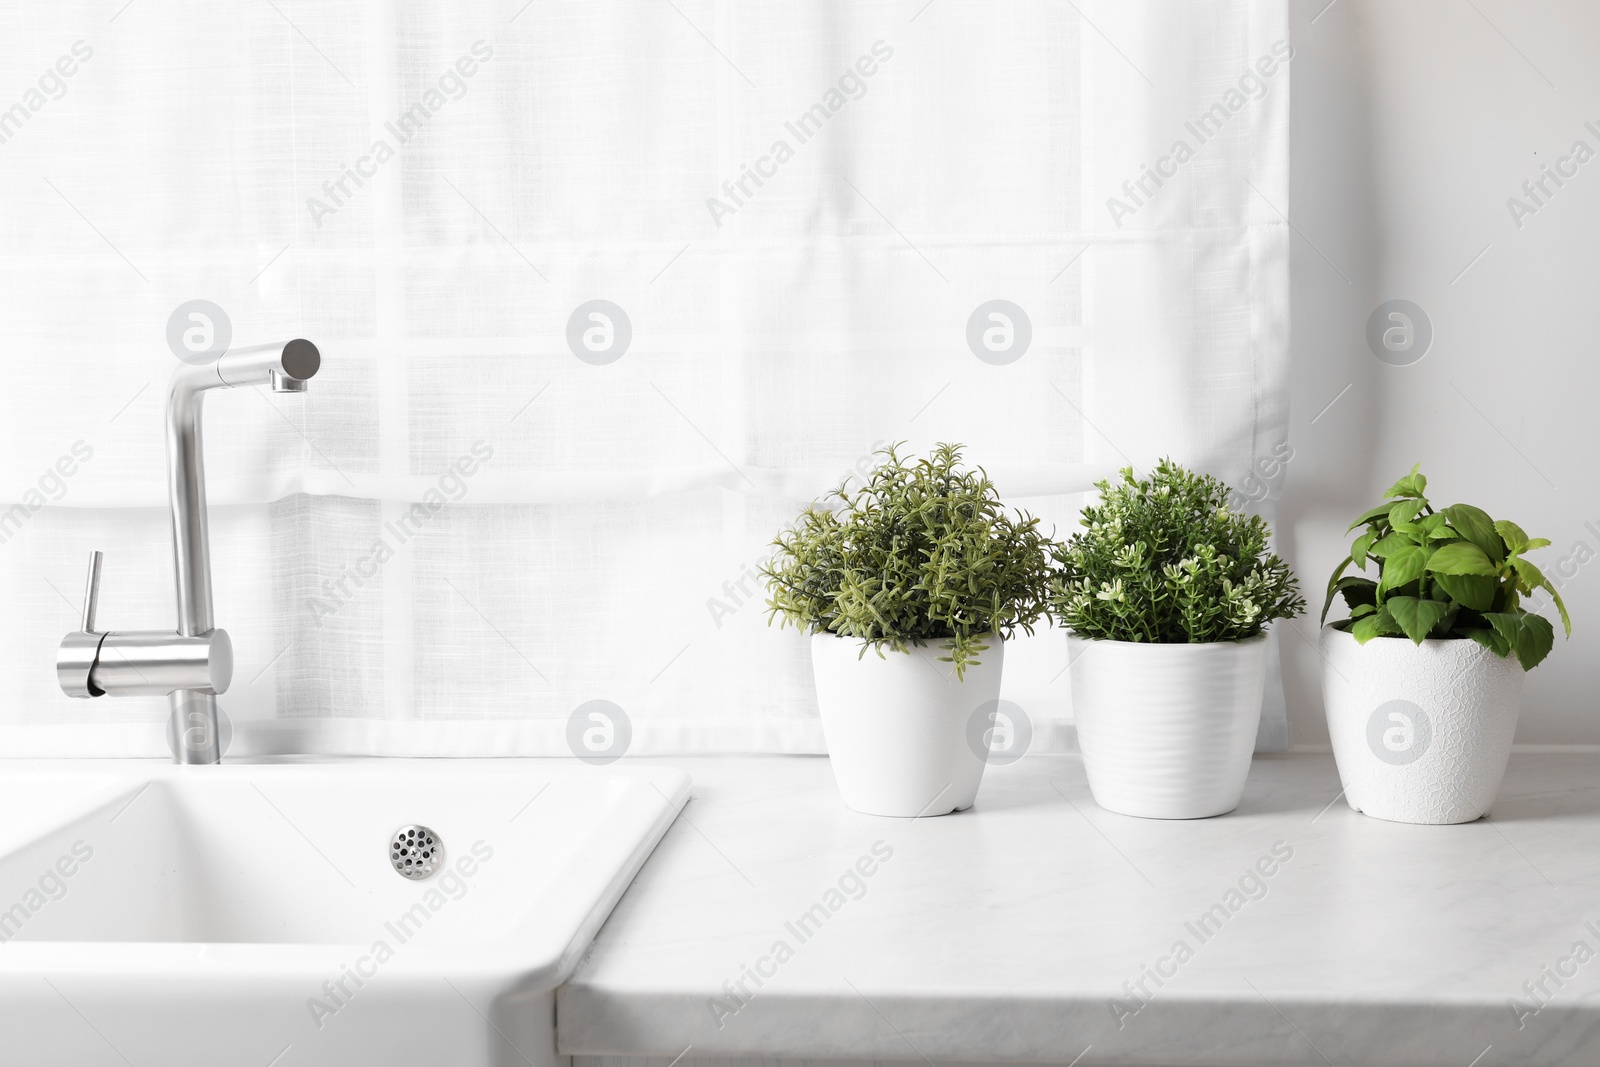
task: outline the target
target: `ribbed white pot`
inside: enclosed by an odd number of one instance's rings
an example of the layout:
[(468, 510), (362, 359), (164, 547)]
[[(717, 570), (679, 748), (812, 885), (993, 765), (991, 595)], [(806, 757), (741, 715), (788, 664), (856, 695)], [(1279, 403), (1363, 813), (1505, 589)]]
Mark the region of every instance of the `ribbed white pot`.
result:
[(911, 647), (909, 655), (886, 650), (882, 659), (870, 649), (862, 656), (862, 641), (828, 634), (813, 635), (811, 650), (820, 713), (832, 767), (843, 800), (850, 808), (867, 814), (902, 817), (923, 817), (964, 810), (973, 805), (986, 763), (967, 738), (974, 719), (998, 700), (1004, 655), (1003, 640), (992, 636), (978, 666), (969, 666), (959, 682), (950, 663), (939, 662), (937, 656), (948, 654), (942, 643)]
[(1521, 708), (1525, 672), (1514, 658), (1502, 659), (1471, 640), (1428, 640), (1419, 645), (1403, 638), (1376, 638), (1360, 646), (1350, 634), (1328, 627), (1322, 631), (1323, 691), (1330, 738), (1346, 799), (1352, 808), (1389, 821), (1430, 824), (1471, 822), (1490, 811), (1506, 769)]
[(1238, 807), (1248, 775), (1260, 717), (1266, 665), (1266, 636), (1243, 641), (1188, 644), (1155, 644), (1083, 639), (1069, 634), (1069, 657), (1074, 717), (1088, 781), (1096, 803), (1109, 811), (1146, 818), (1189, 819), (1221, 815)]

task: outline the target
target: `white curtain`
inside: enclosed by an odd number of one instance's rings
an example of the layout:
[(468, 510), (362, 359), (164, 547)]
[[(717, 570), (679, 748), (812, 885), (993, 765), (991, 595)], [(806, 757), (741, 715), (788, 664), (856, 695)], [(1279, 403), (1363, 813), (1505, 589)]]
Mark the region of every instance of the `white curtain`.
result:
[[(442, 6), (356, 0), (238, 5), (113, 0), (101, 6), (4, 4), (0, 113), (0, 350), (5, 352), (0, 539), (0, 754), (162, 754), (164, 700), (69, 701), (55, 687), (54, 646), (75, 621), (88, 551), (107, 551), (101, 626), (158, 629), (174, 625), (161, 428), (171, 316), (192, 299), (222, 308), (236, 344), (304, 336), (320, 345), (325, 365), (304, 398), (251, 390), (212, 393), (206, 411), (217, 615), (238, 649), (234, 687), (222, 699), (237, 754), (295, 750), (383, 754), (566, 754), (573, 709), (603, 699), (626, 713), (634, 751), (822, 751), (803, 638), (768, 626), (754, 572), (779, 526), (888, 442), (963, 441), (1009, 499), (1067, 534), (1092, 478), (1169, 453), (1241, 485), (1256, 471), (1269, 509), (1286, 433), (1288, 88), (1286, 0), (930, 0), (764, 3), (723, 0), (512, 0)], [(1063, 639), (1049, 631), (1009, 653), (1007, 694), (1032, 720), (1036, 748), (1071, 744)], [(1263, 715), (1262, 747), (1286, 743), (1277, 685)]]

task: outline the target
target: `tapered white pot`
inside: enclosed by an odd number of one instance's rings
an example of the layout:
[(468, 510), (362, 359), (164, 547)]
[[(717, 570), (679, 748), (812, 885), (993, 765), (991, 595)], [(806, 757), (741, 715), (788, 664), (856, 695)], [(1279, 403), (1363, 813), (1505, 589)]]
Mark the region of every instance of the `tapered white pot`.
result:
[(908, 655), (885, 649), (883, 658), (856, 639), (820, 634), (812, 636), (812, 658), (821, 718), (835, 779), (846, 806), (869, 815), (923, 817), (964, 810), (973, 805), (986, 762), (969, 741), (971, 725), (998, 701), (1004, 654), (1002, 639), (991, 637), (978, 665), (969, 665), (958, 682), (952, 664), (937, 659), (949, 653), (943, 642), (911, 647)]
[(1088, 781), (1096, 803), (1110, 811), (1143, 818), (1188, 819), (1220, 815), (1238, 807), (1248, 775), (1260, 717), (1266, 665), (1266, 636), (1239, 642), (1157, 644), (1094, 640), (1069, 635), (1069, 658), (1074, 717)]
[(1490, 811), (1506, 769), (1521, 708), (1525, 672), (1514, 658), (1502, 659), (1472, 640), (1426, 640), (1420, 645), (1403, 638), (1376, 638), (1360, 646), (1350, 634), (1328, 627), (1322, 631), (1323, 691), (1330, 738), (1346, 799), (1352, 808), (1385, 820), (1433, 825), (1473, 821)]

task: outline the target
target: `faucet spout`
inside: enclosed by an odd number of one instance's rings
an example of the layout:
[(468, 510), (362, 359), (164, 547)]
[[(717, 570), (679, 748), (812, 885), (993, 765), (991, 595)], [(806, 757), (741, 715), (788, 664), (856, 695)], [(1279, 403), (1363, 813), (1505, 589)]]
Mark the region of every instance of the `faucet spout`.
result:
[(321, 354), (312, 341), (296, 339), (286, 342), (271, 343), (230, 349), (211, 364), (179, 366), (171, 377), (167, 409), (167, 450), (179, 635), (198, 637), (214, 628), (202, 433), (203, 394), (212, 389), (269, 384), (277, 391), (304, 392), (306, 382), (320, 370)]
[[(307, 339), (294, 339), (284, 343), (272, 343), (229, 349), (210, 365), (180, 365), (171, 378), (167, 411), (167, 454), (179, 636), (200, 638), (215, 629), (202, 434), (203, 397), (208, 390), (265, 384), (280, 392), (304, 392), (306, 382), (318, 372), (321, 362), (319, 349)], [(214, 693), (178, 689), (170, 695), (179, 762), (210, 763), (221, 762)]]
[(211, 365), (221, 387), (267, 384), (275, 385), (280, 381), (298, 383), (301, 388), (293, 391), (302, 391), (304, 382), (315, 376), (321, 365), (320, 351), (312, 342), (303, 339), (229, 349)]

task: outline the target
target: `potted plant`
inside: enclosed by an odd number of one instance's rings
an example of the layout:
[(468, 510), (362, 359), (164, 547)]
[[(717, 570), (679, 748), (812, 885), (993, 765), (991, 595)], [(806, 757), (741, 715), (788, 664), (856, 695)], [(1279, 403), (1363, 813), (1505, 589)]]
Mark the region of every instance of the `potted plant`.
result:
[[(1331, 741), (1347, 801), (1354, 809), (1390, 821), (1436, 824), (1466, 822), (1484, 815), (1492, 805), (1507, 764), (1521, 706), (1524, 675), (1549, 654), (1555, 637), (1551, 622), (1526, 608), (1522, 599), (1541, 589), (1548, 593), (1570, 637), (1570, 619), (1558, 592), (1525, 554), (1551, 542), (1527, 536), (1517, 524), (1492, 518), (1473, 505), (1457, 504), (1435, 511), (1425, 496), (1426, 478), (1415, 467), (1385, 493), (1385, 502), (1361, 514), (1347, 531), (1361, 531), (1330, 579), (1322, 620), (1337, 594), (1349, 605), (1349, 617), (1323, 628), (1323, 690)], [(1365, 576), (1369, 562), (1377, 564), (1374, 577), (1345, 574), (1352, 564)]]
[(901, 459), (894, 445), (878, 451), (881, 461), (857, 490), (845, 485), (803, 511), (793, 527), (776, 537), (773, 554), (761, 569), (769, 587), (771, 615), (808, 632), (820, 714), (836, 781), (847, 806), (869, 814), (914, 817), (964, 810), (973, 804), (986, 762), (968, 741), (969, 726), (998, 702), (1005, 639), (1046, 615), (1051, 571), (1047, 537), (1038, 531), (1038, 519), (1009, 514), (984, 471), (961, 469), (961, 445), (941, 444), (928, 459)]
[(1257, 734), (1265, 677), (1267, 623), (1302, 613), (1305, 606), (1290, 568), (1269, 549), (1270, 530), (1262, 518), (1230, 509), (1226, 484), (1163, 459), (1150, 479), (1140, 480), (1126, 467), (1115, 485), (1099, 481), (1100, 502), (1083, 510), (1081, 531), (1055, 550), (1059, 571), (1054, 596), (1054, 617), (1068, 629), (1070, 675), (1074, 715), (1087, 778), (1096, 803), (1110, 811), (1147, 818), (1182, 819), (1208, 817), (1232, 811), (1242, 797)]

